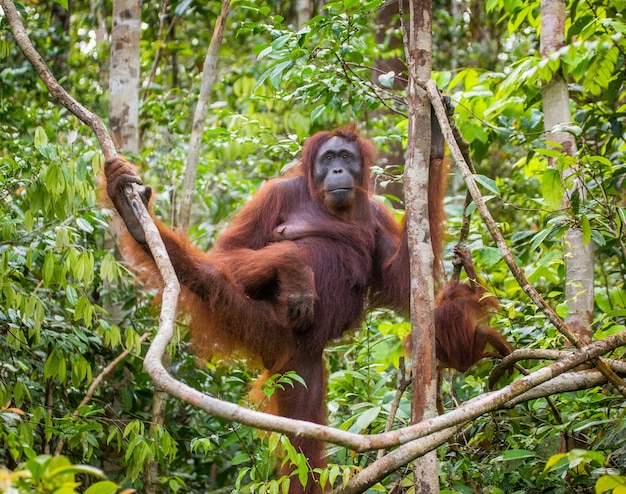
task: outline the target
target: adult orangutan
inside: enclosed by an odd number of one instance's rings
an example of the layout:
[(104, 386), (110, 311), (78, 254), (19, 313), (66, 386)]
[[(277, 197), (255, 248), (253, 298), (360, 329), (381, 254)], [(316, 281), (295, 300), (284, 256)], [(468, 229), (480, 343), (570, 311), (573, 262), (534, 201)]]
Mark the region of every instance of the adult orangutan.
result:
[[(266, 183), (235, 217), (207, 255), (157, 221), (157, 225), (183, 289), (182, 302), (192, 316), (192, 343), (200, 357), (207, 358), (216, 353), (240, 352), (258, 358), (266, 370), (264, 376), (295, 370), (305, 381), (308, 387), (296, 383), (294, 388), (276, 391), (271, 399), (270, 410), (283, 416), (321, 423), (325, 422), (323, 351), (326, 344), (362, 323), (365, 307), (388, 307), (409, 313), (409, 264), (405, 228), (398, 223), (389, 209), (372, 197), (368, 189), (370, 168), (375, 158), (375, 148), (350, 125), (338, 130), (317, 133), (306, 141), (298, 167), (285, 176)], [(130, 233), (126, 246), (135, 262), (156, 273), (144, 236), (124, 193), (126, 183), (141, 183), (134, 166), (120, 156), (107, 161), (105, 168), (108, 194)], [(443, 140), (440, 133), (433, 136), (429, 193), (431, 233), (437, 267), (442, 240), (444, 173), (442, 166)], [(321, 444), (313, 440), (292, 437), (292, 444), (307, 457), (311, 468), (326, 466)], [(304, 489), (296, 479), (291, 480), (290, 493), (320, 492), (312, 476)], [(146, 188), (142, 198), (149, 204), (150, 189)], [(473, 347), (453, 351), (474, 353)]]

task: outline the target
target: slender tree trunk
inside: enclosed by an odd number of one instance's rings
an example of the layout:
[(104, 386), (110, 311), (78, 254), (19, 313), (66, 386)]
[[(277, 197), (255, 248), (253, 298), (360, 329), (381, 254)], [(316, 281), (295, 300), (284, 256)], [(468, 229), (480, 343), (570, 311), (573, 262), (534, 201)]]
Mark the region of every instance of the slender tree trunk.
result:
[(222, 43), (226, 23), (230, 10), (230, 0), (223, 0), (221, 12), (216, 21), (215, 27), (205, 59), (199, 96), (195, 111), (186, 163), (183, 185), (181, 205), (178, 224), (182, 229), (187, 230), (189, 226), (197, 173), (197, 168), (205, 123), (208, 111), (212, 88), (216, 79), (218, 54)]
[(307, 22), (311, 19), (313, 11), (313, 0), (297, 0), (296, 5), (297, 29), (301, 29), (304, 25)]
[(138, 94), (140, 70), (139, 59), (140, 28), (141, 20), (141, 0), (115, 0), (113, 6), (113, 22), (111, 36), (109, 122), (110, 131), (114, 144), (119, 151), (138, 153), (139, 149), (138, 130)]
[[(586, 342), (591, 341), (591, 324), (593, 316), (594, 296), (594, 250), (592, 242), (584, 243), (582, 230), (577, 226), (572, 226), (565, 235), (564, 244), (566, 273), (565, 296), (568, 306), (568, 315), (564, 321)], [(556, 125), (572, 122), (567, 83), (559, 71), (554, 74), (552, 79), (543, 86), (542, 91), (546, 136), (547, 141), (559, 143), (562, 147), (562, 151), (570, 156), (575, 156), (577, 152), (576, 141), (571, 133), (551, 131)], [(564, 47), (566, 11), (565, 0), (541, 0), (541, 56), (546, 57)], [(573, 187), (566, 193), (565, 206), (569, 207), (572, 194), (577, 193), (582, 201), (585, 193), (583, 185), (575, 181)], [(564, 171), (564, 179), (577, 172), (576, 167)]]
[[(411, 258), (411, 307), (413, 375), (412, 422), (416, 423), (436, 415), (436, 396), (437, 388), (434, 321), (433, 317), (434, 297), (433, 247), (430, 240), (428, 192), (431, 128), (430, 119), (431, 113), (429, 100), (426, 92), (418, 87), (418, 81), (428, 81), (431, 76), (432, 54), (432, 0), (410, 0), (409, 5), (410, 16), (408, 32), (405, 36), (405, 48), (409, 70), (408, 96), (409, 120), (408, 143), (405, 170), (405, 187), (408, 241)], [(414, 463), (415, 492), (424, 494), (440, 492), (435, 450), (417, 459)]]
[[(113, 4), (113, 23), (111, 36), (109, 117), (111, 137), (117, 149), (135, 154), (140, 152), (138, 117), (139, 109), (140, 57), (141, 0), (115, 0)], [(158, 427), (163, 425), (168, 394), (155, 385), (153, 396), (152, 417), (149, 435), (156, 442)], [(156, 460), (152, 460), (147, 463), (143, 478), (144, 494), (154, 494), (159, 484), (158, 477), (158, 464)], [(116, 231), (116, 224), (112, 224), (112, 231)]]

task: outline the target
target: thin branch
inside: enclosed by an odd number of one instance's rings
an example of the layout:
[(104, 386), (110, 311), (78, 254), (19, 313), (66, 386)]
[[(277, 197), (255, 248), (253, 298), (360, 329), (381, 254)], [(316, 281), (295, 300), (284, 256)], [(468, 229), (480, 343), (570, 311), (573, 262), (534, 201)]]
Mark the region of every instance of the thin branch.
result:
[(569, 354), (564, 358), (525, 377), (499, 390), (484, 394), (466, 402), (458, 408), (448, 413), (399, 430), (369, 436), (352, 433), (313, 423), (276, 416), (244, 408), (202, 393), (174, 379), (161, 364), (160, 359), (173, 335), (173, 329), (161, 328), (154, 340), (145, 358), (144, 365), (149, 374), (171, 395), (180, 399), (215, 416), (245, 424), (260, 429), (289, 434), (296, 437), (307, 437), (342, 446), (360, 452), (389, 447), (422, 438), (455, 426), (463, 424), (485, 413), (493, 411), (504, 406), (510, 401), (545, 382), (613, 349), (626, 344), (626, 332), (616, 334)]
[(167, 0), (162, 2), (159, 18), (159, 27), (156, 39), (159, 43), (154, 56), (154, 59), (150, 73), (147, 79), (146, 86), (148, 91), (155, 78), (159, 63), (161, 58), (161, 54), (163, 50), (163, 46), (171, 32), (179, 16), (174, 15), (168, 26), (167, 32), (163, 35), (165, 20), (167, 17), (167, 11), (171, 4)]
[[(577, 348), (582, 348), (585, 343), (557, 314), (548, 304), (528, 280), (523, 270), (519, 268), (503, 236), (485, 203), (479, 190), (471, 170), (465, 161), (457, 143), (452, 134), (438, 88), (434, 80), (429, 80), (425, 86), (454, 160), (463, 176), (469, 191), (480, 214), (492, 237), (498, 246), (505, 262), (521, 288), (545, 315), (558, 331), (562, 334)], [(609, 369), (599, 358), (594, 364), (618, 390), (622, 395), (626, 397), (626, 383)]]
[(16, 42), (19, 47), (33, 67), (53, 97), (80, 120), (91, 128), (95, 134), (106, 159), (116, 155), (116, 150), (102, 119), (88, 110), (66, 92), (60, 85), (42, 58), (31, 43), (12, 0), (0, 0), (0, 4), (3, 9)]
[[(512, 368), (517, 366), (519, 361), (530, 360), (558, 360), (571, 354), (571, 351), (565, 350), (553, 350), (531, 349), (520, 349), (516, 350), (502, 359), (499, 363), (494, 366), (489, 376), (488, 387), (492, 388), (507, 371)], [(616, 372), (620, 374), (626, 374), (626, 362), (610, 359), (604, 359), (607, 364)]]
[[(416, 457), (427, 452), (422, 449), (422, 445), (427, 442), (434, 447), (439, 433), (443, 435), (449, 433), (449, 437), (462, 429), (463, 424), (489, 411), (510, 407), (528, 400), (540, 398), (559, 393), (565, 390), (570, 391), (584, 389), (606, 383), (606, 378), (597, 371), (582, 373), (564, 373), (578, 365), (572, 365), (574, 361), (586, 354), (589, 360), (602, 353), (597, 353), (600, 345), (607, 350), (619, 341), (626, 344), (626, 331), (625, 331), (566, 355), (562, 360), (522, 378), (499, 391), (486, 393), (466, 402), (460, 407), (446, 414), (398, 431), (403, 439), (410, 438), (407, 444), (371, 464), (348, 482), (350, 489), (345, 491), (337, 489), (334, 494), (340, 494), (363, 492), (357, 487), (369, 486), (388, 475)], [(381, 434), (376, 436), (370, 436), (370, 440), (383, 437), (388, 434)], [(459, 421), (461, 413), (465, 418)], [(608, 339), (615, 340), (609, 344)], [(480, 413), (473, 415), (480, 409)], [(525, 391), (520, 392), (523, 387)]]
[(413, 441), (398, 448), (370, 464), (356, 475), (349, 479), (347, 483), (343, 486), (333, 490), (330, 494), (359, 494), (364, 492), (404, 465), (406, 465), (432, 451), (445, 442), (461, 430), (463, 426), (459, 425), (439, 431), (417, 441)]
[(223, 0), (221, 11), (216, 23), (204, 63), (201, 86), (195, 111), (190, 139), (183, 184), (182, 199), (179, 217), (179, 224), (183, 230), (187, 230), (189, 226), (199, 158), (201, 144), (212, 88), (216, 79), (218, 54), (221, 46), (228, 16), (230, 11), (230, 0)]
[[(79, 418), (80, 412), (80, 408), (88, 404), (91, 400), (94, 393), (104, 378), (108, 376), (118, 364), (123, 360), (131, 353), (132, 349), (125, 349), (113, 360), (105, 367), (102, 370), (92, 382), (83, 398), (70, 417), (74, 419)], [(65, 442), (65, 438), (62, 438), (55, 449), (54, 456), (59, 456), (61, 453)], [(138, 340), (139, 346), (149, 337), (150, 333), (143, 333)]]
[[(458, 243), (461, 253), (465, 250), (470, 227), (471, 213), (467, 211), (473, 200), (469, 189), (466, 194), (463, 210), (462, 224), (460, 229)], [(454, 138), (459, 147), (461, 153), (469, 167), (472, 173), (476, 173), (476, 169), (470, 154), (469, 144), (459, 130), (455, 120), (448, 118), (448, 122), (452, 130)], [(459, 280), (462, 269), (462, 263), (458, 262), (453, 265), (452, 279)]]
[[(409, 376), (408, 380), (406, 376), (405, 362), (404, 357), (401, 357), (399, 362), (397, 374), (398, 376), (398, 381), (394, 398), (390, 408), (389, 414), (384, 431), (387, 432), (391, 431), (404, 393), (413, 380)], [(377, 459), (380, 460), (385, 454), (385, 449), (380, 449), (377, 454)]]

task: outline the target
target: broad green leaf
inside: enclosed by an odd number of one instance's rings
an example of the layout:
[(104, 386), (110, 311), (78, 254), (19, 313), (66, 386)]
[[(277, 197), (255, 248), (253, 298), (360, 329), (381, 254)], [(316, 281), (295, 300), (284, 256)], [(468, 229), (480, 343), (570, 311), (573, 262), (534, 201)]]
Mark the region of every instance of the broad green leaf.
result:
[(93, 225), (90, 223), (85, 219), (81, 217), (77, 217), (79, 218), (76, 218), (76, 222), (79, 229), (87, 233), (93, 233), (94, 229)]
[[(556, 149), (548, 148), (534, 148), (533, 151), (538, 154), (553, 158), (558, 159), (562, 158), (563, 154), (563, 152)], [(559, 143), (551, 143), (553, 146)]]
[(68, 284), (65, 289), (66, 298), (71, 306), (75, 306), (78, 301), (78, 294), (74, 286), (69, 284)]
[(230, 460), (230, 462), (231, 466), (235, 466), (243, 464), (248, 462), (251, 460), (250, 455), (246, 454), (247, 453), (244, 453), (237, 455)]
[(517, 449), (513, 450), (508, 450), (504, 452), (500, 457), (501, 459), (506, 461), (523, 459), (530, 458), (536, 458), (537, 454), (533, 451), (522, 449)]
[(311, 113), (311, 122), (314, 122), (326, 109), (326, 105), (322, 104), (315, 108)]
[(111, 481), (101, 481), (92, 485), (86, 489), (85, 494), (115, 494), (118, 490), (118, 485)]
[(44, 262), (42, 271), (42, 275), (43, 281), (45, 286), (48, 286), (52, 280), (54, 274), (55, 258), (54, 254), (49, 250), (46, 254)]
[(498, 249), (494, 247), (487, 246), (480, 249), (477, 254), (483, 263), (488, 267), (494, 266), (496, 264), (502, 259), (502, 255)]
[(272, 50), (277, 51), (281, 49), (289, 40), (292, 36), (293, 35), (289, 33), (281, 36), (274, 40), (271, 46)]
[(381, 408), (380, 406), (376, 406), (371, 408), (360, 414), (355, 423), (359, 430), (364, 430), (368, 428), (371, 424), (378, 416), (380, 414)]
[(557, 468), (565, 465), (569, 463), (567, 459), (567, 454), (557, 454), (550, 457), (550, 458), (546, 463), (545, 468), (544, 466), (544, 471), (548, 471), (554, 468)]
[(65, 178), (60, 167), (55, 164), (48, 167), (45, 177), (45, 183), (47, 190), (57, 195), (62, 193), (65, 188)]
[(277, 89), (280, 87), (280, 83), (282, 79), (284, 71), (292, 66), (293, 62), (290, 60), (284, 60), (274, 67), (271, 72), (269, 78), (271, 83), (273, 87)]
[(567, 303), (560, 303), (556, 306), (555, 310), (559, 316), (563, 319), (566, 318), (569, 312), (569, 307)]
[(626, 489), (626, 478), (622, 475), (604, 475), (600, 477), (596, 483), (596, 492), (599, 494), (604, 492), (613, 491), (613, 494), (617, 494), (617, 488)]
[(483, 175), (476, 174), (472, 176), (477, 183), (481, 185), (491, 192), (499, 196), (500, 192), (496, 182), (492, 179)]
[(37, 126), (35, 130), (34, 143), (37, 147), (43, 147), (47, 145), (48, 143), (48, 139), (45, 131), (42, 126)]
[(64, 383), (66, 376), (66, 364), (65, 359), (62, 353), (58, 347), (54, 347), (47, 359), (44, 365), (44, 378), (58, 377), (60, 383)]
[(561, 181), (561, 177), (558, 171), (552, 168), (547, 168), (544, 172), (542, 183), (542, 195), (548, 208), (553, 209), (560, 209), (565, 191)]
[(378, 79), (380, 84), (384, 87), (391, 88), (393, 88), (395, 80), (395, 72), (391, 71), (384, 74), (379, 75)]

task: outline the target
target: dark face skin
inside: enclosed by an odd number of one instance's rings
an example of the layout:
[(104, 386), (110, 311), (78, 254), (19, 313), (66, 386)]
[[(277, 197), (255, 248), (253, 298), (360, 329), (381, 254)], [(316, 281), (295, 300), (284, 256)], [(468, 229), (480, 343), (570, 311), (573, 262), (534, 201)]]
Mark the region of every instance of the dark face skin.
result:
[(313, 178), (316, 190), (323, 191), (325, 203), (333, 209), (338, 210), (344, 209), (352, 205), (355, 197), (356, 187), (361, 185), (363, 180), (362, 159), (357, 143), (346, 140), (340, 137), (333, 137), (320, 147), (313, 166)]

